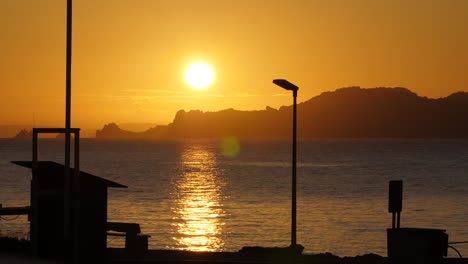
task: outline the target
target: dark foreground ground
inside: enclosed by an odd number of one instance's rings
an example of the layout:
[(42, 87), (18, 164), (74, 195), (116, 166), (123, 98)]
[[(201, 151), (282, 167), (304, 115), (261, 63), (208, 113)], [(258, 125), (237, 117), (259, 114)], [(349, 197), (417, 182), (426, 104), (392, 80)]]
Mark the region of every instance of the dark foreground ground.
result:
[[(149, 264), (154, 263), (185, 264), (200, 264), (204, 263), (213, 264), (277, 264), (281, 263), (314, 264), (390, 264), (390, 261), (385, 257), (373, 254), (353, 257), (341, 257), (335, 256), (329, 253), (310, 255), (300, 254), (292, 254), (291, 248), (276, 248), (246, 247), (238, 252), (195, 252), (175, 250), (149, 250), (146, 252), (137, 252), (119, 248), (111, 248), (107, 249), (108, 260), (101, 261), (94, 259), (81, 260), (81, 263), (108, 263), (112, 264), (141, 263)], [(8, 263), (9, 264), (34, 264), (63, 263), (63, 261), (55, 261), (38, 259), (30, 257), (30, 244), (28, 240), (4, 237), (0, 237), (0, 264)], [(468, 259), (450, 258), (445, 258), (441, 264), (468, 264)], [(303, 250), (297, 251), (293, 249), (295, 253)]]
[[(107, 262), (114, 264), (141, 263), (150, 264), (154, 263), (183, 264), (261, 264), (293, 263), (290, 257), (275, 255), (259, 255), (245, 254), (237, 252), (195, 252), (162, 250), (150, 250), (147, 254), (139, 256), (128, 256), (120, 249), (110, 249), (109, 252), (111, 256)], [(296, 258), (296, 263), (313, 264), (390, 264), (387, 258), (372, 254), (353, 257), (345, 257), (341, 258), (328, 253), (324, 254), (310, 255), (301, 255)], [(62, 263), (61, 261), (51, 261), (35, 259), (23, 253), (12, 253), (0, 252), (0, 264), (37, 264)], [(468, 264), (468, 259), (444, 258), (444, 264)], [(90, 260), (83, 263), (98, 263), (98, 262)]]
[[(137, 257), (126, 256), (125, 252), (120, 249), (108, 249), (111, 256), (110, 263), (160, 263), (183, 264), (199, 264), (203, 263), (218, 264), (231, 264), (235, 263), (242, 264), (276, 264), (282, 263), (327, 264), (390, 264), (389, 260), (385, 257), (373, 254), (369, 254), (361, 256), (351, 257), (341, 257), (335, 256), (329, 253), (310, 255), (298, 255), (295, 260), (290, 257), (279, 254), (254, 254), (239, 252), (194, 252), (170, 250), (150, 250), (147, 254)], [(462, 259), (448, 258), (444, 260), (444, 264), (468, 264), (468, 259)]]

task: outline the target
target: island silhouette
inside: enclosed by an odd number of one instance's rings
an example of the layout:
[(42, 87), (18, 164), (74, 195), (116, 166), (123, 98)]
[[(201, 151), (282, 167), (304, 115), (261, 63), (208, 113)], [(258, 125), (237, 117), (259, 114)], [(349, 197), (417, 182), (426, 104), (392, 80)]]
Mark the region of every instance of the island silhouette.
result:
[[(298, 123), (297, 134), (299, 138), (381, 138), (385, 137), (402, 138), (468, 138), (468, 92), (458, 92), (443, 98), (433, 99), (419, 96), (415, 93), (405, 88), (389, 88), (381, 87), (375, 88), (347, 87), (338, 89), (332, 92), (325, 92), (304, 102), (298, 104)], [(96, 131), (96, 139), (159, 139), (182, 138), (221, 138), (229, 136), (248, 139), (290, 139), (292, 106), (285, 106), (275, 109), (267, 106), (265, 110), (244, 111), (229, 109), (213, 112), (205, 112), (198, 110), (178, 110), (172, 123), (154, 127), (142, 132), (135, 132), (123, 130), (115, 123), (106, 124), (102, 129)]]
[(17, 139), (31, 139), (32, 137), (32, 130), (22, 129), (12, 138)]

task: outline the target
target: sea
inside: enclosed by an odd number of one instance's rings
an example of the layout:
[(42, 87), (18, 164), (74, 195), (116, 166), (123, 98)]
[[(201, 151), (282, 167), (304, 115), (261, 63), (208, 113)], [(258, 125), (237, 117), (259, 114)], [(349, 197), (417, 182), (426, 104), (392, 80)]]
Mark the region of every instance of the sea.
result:
[[(202, 251), (237, 251), (246, 246), (285, 247), (291, 243), (291, 227), (292, 145), (290, 140), (272, 141), (239, 140), (233, 137), (224, 139), (158, 141), (154, 140), (112, 140), (80, 139), (80, 170), (129, 186), (127, 188), (110, 188), (109, 194), (108, 220), (113, 221), (139, 223), (143, 233), (151, 235), (148, 246), (152, 249), (172, 249)], [(386, 256), (386, 229), (391, 227), (392, 216), (388, 211), (388, 185), (391, 180), (403, 180), (403, 209), (401, 215), (401, 227), (445, 229), (451, 242), (468, 241), (468, 140), (448, 139), (318, 139), (313, 140), (299, 140), (297, 144), (297, 242), (305, 247), (304, 252), (308, 254), (329, 252), (339, 256), (353, 256), (373, 253)], [(31, 160), (31, 140), (0, 139), (0, 202), (4, 207), (29, 205), (31, 171), (9, 162), (15, 160)], [(51, 160), (64, 164), (64, 139), (40, 139), (39, 141), (39, 160)], [(27, 238), (29, 225), (26, 216), (3, 216), (0, 222), (0, 234)], [(110, 237), (107, 246), (122, 247), (125, 241), (118, 237)], [(455, 244), (462, 256), (468, 256), (468, 244)], [(449, 248), (449, 256), (456, 257), (456, 253)]]

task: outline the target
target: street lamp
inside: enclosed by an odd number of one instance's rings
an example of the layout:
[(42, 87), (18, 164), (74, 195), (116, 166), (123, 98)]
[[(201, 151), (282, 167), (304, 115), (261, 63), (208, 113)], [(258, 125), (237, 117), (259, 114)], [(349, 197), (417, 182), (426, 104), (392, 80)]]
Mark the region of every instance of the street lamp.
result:
[(295, 85), (284, 79), (274, 79), (273, 83), (287, 90), (293, 91), (293, 133), (292, 162), (292, 198), (291, 221), (291, 247), (294, 248), (297, 246), (296, 237), (296, 104), (297, 92), (299, 88)]

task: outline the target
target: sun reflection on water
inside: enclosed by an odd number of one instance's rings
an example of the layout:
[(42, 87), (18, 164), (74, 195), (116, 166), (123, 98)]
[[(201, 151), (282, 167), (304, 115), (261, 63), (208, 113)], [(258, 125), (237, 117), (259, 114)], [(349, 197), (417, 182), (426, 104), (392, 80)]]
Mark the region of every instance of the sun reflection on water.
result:
[(219, 250), (223, 247), (224, 243), (221, 237), (223, 222), (219, 219), (224, 213), (220, 206), (221, 190), (223, 183), (219, 175), (219, 170), (216, 163), (216, 154), (207, 149), (202, 146), (190, 146), (184, 150), (181, 159), (183, 170), (176, 184), (176, 195), (177, 199), (175, 208), (173, 210), (175, 216), (173, 224), (178, 232), (173, 238), (176, 242), (179, 249), (195, 251), (214, 251)]

